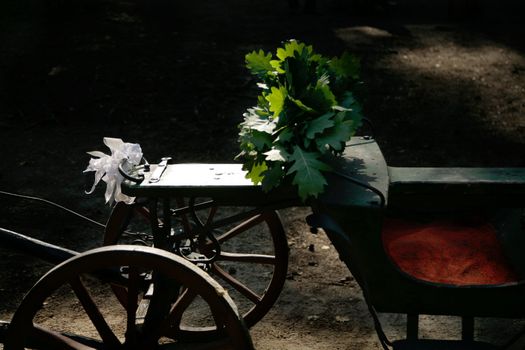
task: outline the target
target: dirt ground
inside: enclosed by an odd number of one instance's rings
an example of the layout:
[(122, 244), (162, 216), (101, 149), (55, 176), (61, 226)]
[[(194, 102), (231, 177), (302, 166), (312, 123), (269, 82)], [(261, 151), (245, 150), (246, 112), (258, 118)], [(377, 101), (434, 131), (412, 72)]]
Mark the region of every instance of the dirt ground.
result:
[[(319, 0), (315, 13), (289, 8), (287, 2), (274, 0), (226, 0), (222, 2), (153, 0), (39, 1), (4, 1), (0, 6), (0, 139), (2, 169), (0, 190), (49, 199), (104, 223), (111, 209), (103, 203), (102, 188), (92, 195), (83, 193), (92, 179), (82, 174), (89, 158), (84, 152), (103, 149), (102, 137), (110, 136), (141, 144), (150, 163), (170, 154), (177, 162), (231, 162), (237, 152), (236, 133), (244, 109), (255, 104), (256, 88), (244, 65), (244, 54), (255, 49), (273, 50), (281, 41), (293, 38), (305, 41), (326, 55), (336, 55), (347, 50), (361, 57), (364, 113), (374, 123), (376, 137), (390, 166), (525, 166), (525, 48), (522, 5), (515, 1), (483, 1), (475, 8), (448, 8), (446, 1), (411, 2), (407, 0), (366, 6), (361, 1)], [(250, 331), (257, 349), (380, 349), (377, 339), (357, 285), (323, 234), (312, 235), (303, 221), (308, 209), (294, 207), (281, 212), (290, 244), (289, 277), (280, 298), (269, 314)], [(0, 226), (79, 251), (100, 246), (103, 230), (44, 204), (1, 195)], [(0, 319), (9, 319), (25, 293), (50, 266), (10, 250), (0, 249)], [(458, 320), (429, 317), (424, 318), (422, 336), (458, 338)], [(503, 342), (514, 321), (481, 320), (476, 333), (480, 339)], [(402, 315), (381, 315), (386, 332), (393, 340), (404, 333)], [(66, 306), (55, 315), (71, 312)]]

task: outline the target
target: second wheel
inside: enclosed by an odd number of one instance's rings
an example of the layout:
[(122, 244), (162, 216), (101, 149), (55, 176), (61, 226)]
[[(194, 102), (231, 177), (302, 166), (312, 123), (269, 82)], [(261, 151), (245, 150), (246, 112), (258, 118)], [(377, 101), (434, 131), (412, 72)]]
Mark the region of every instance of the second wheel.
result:
[[(216, 206), (213, 201), (192, 199), (187, 200), (177, 199), (177, 206), (171, 209), (169, 214), (170, 228), (168, 249), (200, 266), (225, 287), (238, 307), (248, 327), (253, 326), (269, 311), (278, 298), (286, 279), (288, 260), (288, 246), (286, 236), (277, 212), (265, 209)], [(156, 227), (164, 225), (164, 221), (151, 214), (148, 206), (141, 204), (126, 205), (119, 203), (114, 209), (107, 224), (104, 244), (114, 244), (118, 243), (153, 244), (153, 233)], [(216, 327), (185, 316), (199, 314), (191, 310), (199, 308), (198, 301), (188, 299), (185, 305), (180, 306), (182, 317), (179, 323), (172, 325), (171, 333), (179, 339), (191, 341), (209, 340), (218, 336)], [(167, 217), (165, 212), (158, 217)]]

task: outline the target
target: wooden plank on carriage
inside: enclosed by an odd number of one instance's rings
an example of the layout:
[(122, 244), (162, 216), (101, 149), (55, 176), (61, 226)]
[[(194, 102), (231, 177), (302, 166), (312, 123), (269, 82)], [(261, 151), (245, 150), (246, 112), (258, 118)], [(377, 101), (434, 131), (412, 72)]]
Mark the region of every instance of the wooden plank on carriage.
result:
[(325, 192), (320, 197), (321, 201), (326, 205), (344, 207), (381, 208), (381, 203), (386, 206), (388, 197), (388, 178), (387, 165), (382, 153), (378, 145), (374, 139), (369, 137), (354, 137), (347, 144), (343, 156), (334, 159), (330, 165), (335, 171), (331, 173), (327, 173), (327, 178), (328, 184)]
[[(259, 185), (255, 185), (245, 177), (246, 173), (240, 164), (185, 163), (185, 164), (168, 164), (159, 180), (150, 181), (151, 176), (155, 173), (156, 166), (152, 164), (150, 170), (144, 174), (145, 178), (140, 184), (134, 184), (130, 182), (123, 182), (122, 191), (127, 195), (139, 197), (211, 197), (218, 201), (235, 205), (261, 205), (270, 206), (274, 203), (286, 203), (286, 206), (299, 206), (305, 204), (298, 199), (296, 186), (282, 186), (267, 193), (263, 191)], [(348, 141), (344, 156), (334, 158), (331, 167), (338, 172), (378, 189), (386, 199), (388, 187), (388, 177), (386, 164), (377, 143), (371, 138), (355, 137)], [(364, 188), (353, 184), (339, 175), (332, 173), (326, 173), (327, 181), (326, 192), (322, 196), (324, 203), (334, 202), (340, 205), (351, 205), (364, 206), (377, 205), (378, 201), (377, 196)]]
[(156, 166), (152, 165), (150, 171), (145, 173), (145, 179), (139, 184), (134, 184), (130, 182), (124, 182), (122, 188), (123, 192), (131, 196), (152, 198), (179, 197), (201, 197), (214, 198), (220, 204), (249, 205), (268, 204), (280, 202), (295, 203), (297, 196), (294, 189), (290, 188), (281, 189), (267, 193), (261, 190), (261, 186), (255, 185), (245, 177), (246, 172), (242, 168), (242, 164), (228, 163), (182, 163), (180, 164), (168, 164), (159, 181), (149, 182), (151, 175), (155, 172)]
[(523, 207), (525, 196), (525, 168), (503, 168), (453, 167), (432, 168), (428, 167), (389, 167), (390, 180), (389, 199), (391, 205), (441, 206), (445, 204), (449, 207), (460, 206), (493, 206)]

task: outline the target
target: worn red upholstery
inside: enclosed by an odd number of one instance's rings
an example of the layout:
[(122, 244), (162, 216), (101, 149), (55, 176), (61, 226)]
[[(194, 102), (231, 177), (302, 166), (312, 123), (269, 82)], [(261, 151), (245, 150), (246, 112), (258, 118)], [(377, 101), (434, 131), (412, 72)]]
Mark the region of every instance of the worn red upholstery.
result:
[(434, 282), (457, 285), (494, 285), (518, 281), (518, 276), (506, 259), (496, 235), (495, 228), (489, 223), (479, 220), (468, 222), (459, 222), (452, 220), (441, 220), (428, 223), (421, 223), (396, 219), (389, 219), (385, 221), (382, 238), (384, 247), (388, 255), (402, 271), (418, 279)]

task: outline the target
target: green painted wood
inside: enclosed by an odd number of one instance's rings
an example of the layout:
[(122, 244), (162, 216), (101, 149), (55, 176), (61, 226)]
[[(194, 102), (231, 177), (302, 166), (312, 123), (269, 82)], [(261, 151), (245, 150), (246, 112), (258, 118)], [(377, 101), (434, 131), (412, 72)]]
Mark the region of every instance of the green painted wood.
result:
[(523, 207), (525, 202), (525, 168), (446, 168), (388, 167), (390, 180), (389, 193), (389, 198), (391, 206), (407, 207), (405, 206), (434, 207), (447, 205), (451, 207), (480, 206), (511, 207)]
[(387, 201), (388, 195), (389, 177), (386, 163), (381, 151), (375, 140), (362, 137), (354, 137), (347, 145), (343, 157), (334, 159), (330, 164), (336, 173), (328, 173), (327, 178), (328, 184), (325, 192), (320, 196), (320, 200), (324, 205), (346, 207), (378, 208), (380, 203), (379, 196), (373, 192), (356, 184), (338, 174), (343, 174), (374, 188), (383, 194)]
[(293, 188), (280, 188), (279, 191), (263, 192), (260, 186), (256, 186), (249, 180), (245, 178), (245, 172), (240, 164), (188, 163), (168, 165), (159, 182), (152, 182), (148, 181), (156, 169), (156, 165), (152, 165), (150, 171), (144, 174), (146, 178), (139, 184), (135, 184), (126, 180), (123, 184), (122, 189), (125, 194), (136, 197), (157, 198), (192, 197), (210, 197), (215, 199), (218, 204), (241, 205), (261, 205), (270, 206), (274, 203), (286, 203), (290, 205), (296, 204), (298, 200)]
[[(420, 281), (402, 272), (386, 256), (381, 239), (383, 216), (403, 213), (416, 216), (420, 213), (441, 213), (450, 211), (480, 209), (484, 213), (496, 213), (495, 208), (524, 207), (525, 189), (525, 169), (506, 168), (397, 168), (384, 166), (387, 172), (387, 188), (383, 190), (388, 196), (388, 207), (384, 210), (371, 210), (373, 206), (356, 206), (358, 199), (346, 200), (352, 194), (340, 184), (329, 191), (315, 211), (328, 215), (340, 229), (325, 229), (342, 259), (362, 286), (368, 290), (369, 300), (379, 312), (491, 317), (525, 317), (525, 281), (497, 286), (456, 286)], [(359, 152), (352, 152), (345, 158), (349, 173), (366, 177), (379, 188), (385, 185), (381, 182), (385, 177), (379, 164), (358, 158), (351, 161)], [(374, 152), (369, 151), (362, 154), (362, 158), (371, 157)], [(523, 228), (515, 231), (523, 236)], [(501, 230), (508, 232), (508, 223)], [(515, 241), (509, 236), (510, 246)]]
[(465, 167), (443, 167), (439, 168), (425, 167), (390, 167), (389, 170), (392, 184), (398, 184), (419, 182), (429, 184), (442, 184), (446, 183), (461, 184), (475, 183), (496, 184), (520, 184), (525, 186), (525, 168), (495, 168)]
[[(158, 198), (165, 197), (211, 197), (222, 204), (255, 206), (259, 205), (270, 206), (275, 203), (279, 206), (305, 205), (297, 196), (295, 186), (282, 186), (268, 193), (263, 192), (260, 186), (253, 185), (246, 177), (241, 164), (218, 164), (191, 163), (187, 164), (169, 164), (158, 182), (150, 183), (149, 179), (157, 166), (152, 165), (150, 171), (145, 174), (145, 178), (139, 185), (125, 180), (122, 187), (123, 192), (128, 195), (138, 197)], [(378, 189), (386, 196), (388, 188), (388, 174), (386, 165), (380, 150), (375, 141), (355, 136), (348, 144), (343, 157), (338, 157), (330, 160), (332, 168), (338, 172), (354, 178)], [(372, 192), (356, 185), (336, 174), (327, 174), (327, 183), (326, 192), (322, 197), (324, 202), (336, 205), (345, 205), (366, 207), (379, 205), (378, 196)]]

